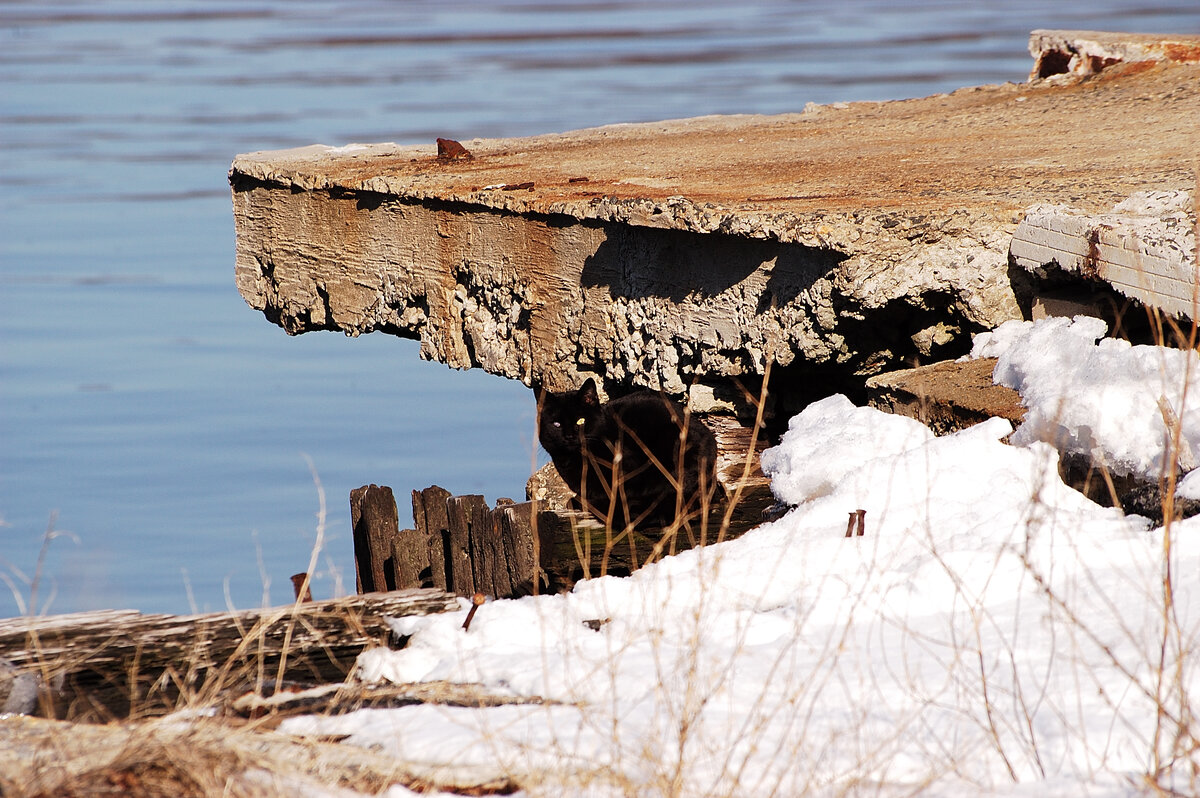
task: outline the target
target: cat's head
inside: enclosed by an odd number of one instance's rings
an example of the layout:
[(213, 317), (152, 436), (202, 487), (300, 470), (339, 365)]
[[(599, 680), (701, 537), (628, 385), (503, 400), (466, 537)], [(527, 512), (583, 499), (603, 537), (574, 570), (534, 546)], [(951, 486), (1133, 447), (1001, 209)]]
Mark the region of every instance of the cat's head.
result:
[(594, 379), (589, 378), (579, 390), (560, 393), (547, 393), (543, 395), (539, 410), (539, 442), (552, 458), (564, 455), (577, 454), (582, 450), (587, 433), (601, 414), (599, 397)]

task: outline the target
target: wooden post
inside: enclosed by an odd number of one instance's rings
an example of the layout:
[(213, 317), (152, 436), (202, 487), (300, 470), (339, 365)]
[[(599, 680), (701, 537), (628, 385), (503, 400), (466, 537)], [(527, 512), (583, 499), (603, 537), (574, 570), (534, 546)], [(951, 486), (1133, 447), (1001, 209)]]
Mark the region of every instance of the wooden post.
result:
[(502, 499), (494, 510), (489, 509), (483, 496), (474, 495), (456, 497), (436, 485), (420, 491), (413, 491), (413, 512), (417, 531), (401, 530), (394, 545), (392, 559), (397, 570), (396, 581), (403, 588), (416, 573), (420, 578), (412, 586), (437, 587), (469, 598), (479, 591), (495, 597), (531, 594), (538, 570), (532, 528), (532, 503), (517, 504)]
[(480, 495), (451, 496), (446, 503), (449, 521), (449, 552), (446, 563), (447, 590), (461, 596), (471, 597), (478, 590), (492, 590), (491, 586), (483, 588), (476, 585), (473, 565), (472, 526), (481, 527), (486, 524), (490, 525), (490, 514), (484, 497)]
[[(294, 594), (297, 601), (309, 602), (313, 601), (310, 585), (306, 586), (305, 581), (309, 579), (309, 573), (298, 573), (290, 577), (294, 590)], [(303, 589), (303, 595), (300, 594)]]
[[(393, 542), (392, 555), (393, 572), (397, 589), (428, 587), (434, 586), (430, 577), (430, 550), (426, 534), (419, 530), (401, 529)], [(444, 583), (437, 588), (444, 589)]]
[(399, 534), (398, 513), (391, 488), (372, 484), (352, 490), (350, 496), (351, 516), (353, 531), (357, 590), (359, 594), (395, 590), (396, 583), (392, 565), (393, 542)]
[(414, 519), (418, 532), (423, 533), (427, 548), (427, 556), (430, 572), (429, 578), (430, 586), (439, 589), (451, 590), (447, 568), (449, 557), (449, 524), (447, 512), (447, 501), (451, 496), (450, 492), (435, 485), (420, 491), (412, 490), (412, 502)]
[(494, 513), (494, 523), (497, 536), (504, 550), (504, 558), (507, 565), (506, 578), (503, 588), (497, 586), (497, 597), (527, 595), (535, 592), (535, 585), (539, 575), (532, 528), (533, 512), (533, 502), (497, 507)]
[[(387, 560), (389, 587), (435, 587), (470, 599), (477, 591), (499, 598), (527, 595), (544, 589), (552, 592), (569, 589), (578, 579), (605, 574), (626, 575), (650, 560), (705, 541), (691, 532), (673, 538), (673, 546), (668, 551), (653, 530), (615, 533), (606, 529), (588, 513), (568, 510), (540, 510), (538, 501), (515, 504), (503, 499), (491, 510), (482, 495), (454, 496), (437, 485), (412, 493), (416, 530), (401, 530), (392, 535)], [(734, 538), (763, 520), (757, 494), (751, 501), (744, 500), (723, 529), (724, 502), (711, 506), (709, 516), (693, 523), (719, 531), (718, 538)], [(853, 536), (858, 519), (852, 513), (847, 536)]]
[(493, 597), (511, 596), (511, 583), (507, 558), (499, 527), (500, 510), (493, 512), (484, 501), (478, 506), (473, 508), (469, 533), (472, 558), (472, 569), (476, 590)]

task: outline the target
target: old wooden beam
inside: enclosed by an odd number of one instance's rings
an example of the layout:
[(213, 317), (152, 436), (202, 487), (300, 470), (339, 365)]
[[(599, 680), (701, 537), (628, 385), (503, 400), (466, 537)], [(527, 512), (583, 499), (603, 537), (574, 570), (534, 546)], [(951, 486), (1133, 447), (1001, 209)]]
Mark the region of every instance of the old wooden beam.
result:
[(21, 673), (35, 673), (43, 687), (44, 707), (59, 714), (99, 718), (156, 713), (175, 707), (181, 699), (202, 702), (220, 691), (278, 677), (341, 681), (365, 646), (387, 644), (392, 634), (385, 618), (451, 611), (458, 607), (455, 597), (439, 590), (413, 590), (297, 603), (275, 608), (184, 616), (144, 614), (133, 611), (106, 611), (0, 620), (0, 658)]
[(993, 357), (962, 362), (950, 361), (878, 375), (867, 380), (869, 403), (877, 409), (917, 419), (940, 435), (964, 429), (993, 417), (1006, 418), (1015, 425), (1021, 422), (1026, 411), (1017, 392), (1011, 388), (993, 383), (993, 373), (996, 361)]
[(277, 723), (289, 714), (340, 714), (361, 708), (406, 706), (417, 703), (453, 707), (484, 707), (554, 703), (543, 698), (490, 689), (483, 685), (439, 681), (404, 685), (345, 684), (266, 697), (250, 692), (233, 701), (232, 712), (257, 719), (251, 724), (220, 718), (191, 718), (177, 722), (72, 723), (35, 717), (6, 717), (0, 724), (0, 796), (189, 796), (350, 795), (377, 794), (387, 785), (406, 787), (413, 793), (493, 796), (530, 791), (544, 780), (531, 765), (527, 772), (495, 772), (465, 759), (457, 766), (414, 760), (409, 757), (340, 742), (325, 735), (279, 734)]
[(1028, 212), (1015, 232), (1010, 249), (1013, 263), (1043, 277), (1048, 266), (1053, 273), (1071, 275), (1082, 285), (1099, 282), (1148, 307), (1156, 308), (1171, 316), (1200, 320), (1197, 297), (1200, 292), (1200, 274), (1196, 273), (1197, 256), (1194, 201), (1191, 192), (1141, 192), (1103, 213), (1089, 213), (1067, 206), (1042, 206)]

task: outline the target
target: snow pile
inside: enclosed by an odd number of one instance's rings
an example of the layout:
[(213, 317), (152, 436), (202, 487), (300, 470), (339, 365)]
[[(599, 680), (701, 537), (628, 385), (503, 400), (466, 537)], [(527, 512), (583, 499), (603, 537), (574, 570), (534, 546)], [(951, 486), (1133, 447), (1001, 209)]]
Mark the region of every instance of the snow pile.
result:
[[(771, 477), (771, 489), (779, 500), (791, 506), (831, 493), (850, 472), (873, 466), (889, 470), (891, 458), (925, 444), (935, 436), (930, 429), (915, 419), (887, 415), (866, 407), (856, 408), (845, 397), (837, 396), (812, 405), (803, 413), (792, 418), (779, 446), (766, 450), (761, 457), (761, 466), (765, 474)], [(842, 428), (842, 434), (831, 440), (828, 430), (835, 426)]]
[[(416, 706), (285, 720), (284, 733), (349, 735), (346, 742), (386, 751), (432, 782), (511, 777), (530, 795), (964, 795), (1121, 795), (1139, 792), (1156, 767), (1161, 785), (1187, 793), (1196, 732), (1187, 691), (1196, 689), (1197, 661), (1180, 653), (1195, 640), (1200, 620), (1200, 518), (1171, 528), (1176, 604), (1166, 614), (1162, 590), (1164, 533), (1087, 500), (1057, 479), (1055, 450), (1039, 442), (1020, 449), (999, 442), (1012, 428), (998, 418), (942, 439), (916, 432), (910, 420), (857, 407), (840, 395), (816, 403), (795, 419), (782, 445), (763, 458), (784, 495), (812, 497), (780, 519), (731, 542), (682, 553), (624, 577), (582, 581), (571, 594), (491, 602), (480, 609), (467, 633), (461, 629), (467, 603), (457, 614), (397, 620), (396, 631), (413, 636), (404, 651), (370, 650), (359, 659), (363, 676), (371, 680), (475, 682), (511, 695), (544, 698), (548, 703), (484, 708)], [(864, 508), (866, 536), (845, 539), (847, 513)]]
[[(1104, 338), (1108, 326), (1101, 319), (1079, 316), (1073, 319), (1057, 318), (1031, 322), (1009, 321), (991, 332), (976, 336), (970, 358), (998, 357), (994, 381), (1017, 390), (1029, 411), (1011, 441), (1022, 446), (1035, 441), (1047, 441), (1063, 452), (1079, 453), (1106, 464), (1114, 473), (1156, 482), (1163, 472), (1170, 429), (1163, 416), (1181, 421), (1183, 438), (1193, 452), (1200, 452), (1200, 365), (1195, 352), (1152, 346), (1135, 346), (1126, 341)], [(1200, 492), (1200, 480), (1192, 479), (1181, 493)], [(1192, 398), (1185, 410), (1185, 397)]]

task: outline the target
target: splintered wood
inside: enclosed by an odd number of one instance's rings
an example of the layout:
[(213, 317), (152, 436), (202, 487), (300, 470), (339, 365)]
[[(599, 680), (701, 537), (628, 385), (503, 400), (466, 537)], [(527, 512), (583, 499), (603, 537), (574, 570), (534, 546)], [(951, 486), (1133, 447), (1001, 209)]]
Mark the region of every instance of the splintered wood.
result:
[(390, 488), (371, 485), (352, 490), (350, 498), (357, 574), (360, 589), (433, 588), (469, 598), (478, 593), (503, 598), (568, 589), (578, 580), (607, 574), (624, 575), (667, 554), (736, 537), (761, 523), (771, 495), (760, 472), (744, 480), (741, 493), (725, 485), (737, 502), (714, 505), (707, 514), (669, 532), (608, 529), (589, 514), (543, 501), (516, 503), (503, 499), (492, 509), (481, 495), (456, 496), (437, 486), (411, 492), (416, 529), (395, 530), (396, 511)]
[(19, 674), (32, 674), (38, 684), (41, 709), (55, 715), (105, 720), (134, 713), (155, 714), (175, 707), (181, 697), (214, 696), (218, 691), (279, 678), (338, 682), (348, 673), (358, 655), (366, 646), (388, 644), (392, 633), (385, 618), (457, 610), (455, 597), (438, 590), (410, 590), (383, 594), (376, 593), (317, 601), (306, 601), (275, 608), (184, 616), (139, 613), (134, 611), (104, 611), (41, 617), (20, 617), (0, 621), (0, 656)]
[(359, 590), (423, 587), (445, 590), (467, 598), (478, 592), (493, 596), (504, 597), (533, 593), (537, 560), (531, 504), (503, 503), (491, 510), (481, 495), (454, 496), (437, 485), (412, 493), (414, 519), (417, 529), (396, 530), (397, 511), (391, 488), (371, 485), (352, 490), (350, 499)]

